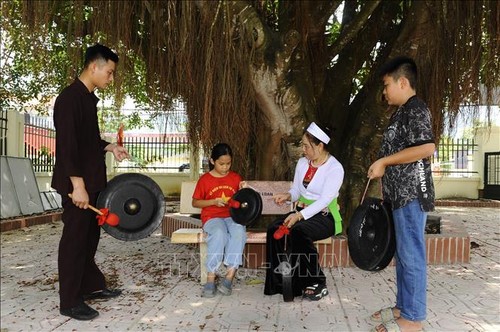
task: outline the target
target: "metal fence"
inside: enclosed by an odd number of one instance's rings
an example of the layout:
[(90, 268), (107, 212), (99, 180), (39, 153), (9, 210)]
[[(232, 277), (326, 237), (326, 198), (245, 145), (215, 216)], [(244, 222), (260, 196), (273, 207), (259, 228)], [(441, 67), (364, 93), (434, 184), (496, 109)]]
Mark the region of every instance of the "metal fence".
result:
[(433, 174), (439, 176), (465, 177), (469, 177), (478, 173), (478, 171), (474, 169), (474, 164), (473, 155), (476, 150), (477, 152), (477, 146), (473, 139), (460, 139), (442, 138), (439, 143), (435, 152), (431, 159), (433, 171)]
[[(124, 140), (124, 145), (128, 150), (132, 158), (115, 164), (115, 170), (120, 171), (171, 172), (180, 172), (189, 170), (190, 155), (191, 149), (189, 139), (186, 133), (178, 133), (176, 134), (145, 134), (125, 135)], [(25, 113), (24, 139), (25, 149), (25, 157), (31, 158), (35, 172), (45, 172), (52, 171), (55, 159), (55, 131), (51, 118), (35, 116)], [(431, 159), (434, 176), (468, 177), (478, 174), (478, 170), (474, 169), (473, 153), (478, 149), (473, 139), (456, 139), (442, 138), (439, 143), (435, 152)], [(2, 154), (6, 155), (6, 142), (7, 120), (6, 111), (2, 110), (0, 114), (0, 149)]]
[(123, 142), (128, 151), (131, 156), (131, 160), (125, 160), (116, 164), (115, 169), (122, 171), (133, 170), (144, 170), (150, 172), (181, 172), (189, 169), (190, 149), (189, 139), (187, 134), (182, 133), (180, 134), (170, 134), (129, 137), (125, 136)]
[(1, 109), (0, 112), (0, 155), (7, 155), (7, 110), (5, 109)]
[(24, 136), (24, 156), (32, 161), (34, 172), (52, 172), (55, 161), (55, 130), (52, 119), (45, 117), (36, 116), (25, 113)]

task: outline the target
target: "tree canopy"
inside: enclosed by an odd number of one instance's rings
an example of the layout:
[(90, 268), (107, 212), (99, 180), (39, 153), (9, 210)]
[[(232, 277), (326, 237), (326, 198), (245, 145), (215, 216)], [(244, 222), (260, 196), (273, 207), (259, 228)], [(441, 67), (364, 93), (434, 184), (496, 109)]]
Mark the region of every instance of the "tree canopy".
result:
[[(42, 97), (72, 80), (80, 70), (84, 48), (98, 41), (117, 50), (121, 57), (118, 78), (115, 85), (117, 101), (125, 94), (164, 110), (169, 110), (172, 100), (178, 98), (186, 101), (190, 139), (206, 148), (220, 141), (230, 143), (235, 154), (234, 168), (248, 179), (290, 179), (300, 151), (298, 143), (304, 128), (311, 121), (318, 121), (335, 129), (330, 151), (341, 161), (346, 171), (341, 200), (347, 213), (357, 201), (365, 181), (367, 167), (376, 157), (382, 132), (390, 113), (383, 102), (377, 69), (392, 56), (405, 55), (413, 57), (419, 68), (417, 92), (430, 106), (437, 139), (442, 132), (446, 116), (452, 123), (461, 105), (499, 104), (495, 90), (500, 84), (500, 24), (500, 2), (483, 0), (469, 1), (433, 0), (408, 1), (386, 0), (346, 0), (291, 1), (273, 0), (231, 1), (80, 0), (26, 1), (2, 2), (2, 29), (8, 33), (10, 46), (17, 51), (6, 77), (2, 73), (2, 86), (9, 80), (9, 91), (3, 89), (1, 98), (9, 99), (25, 84), (33, 84), (32, 90)], [(43, 79), (49, 76), (60, 86), (47, 86)], [(28, 74), (33, 79), (27, 83), (20, 80), (19, 73)], [(23, 73), (25, 63), (32, 63)], [(481, 96), (480, 85), (486, 92)]]

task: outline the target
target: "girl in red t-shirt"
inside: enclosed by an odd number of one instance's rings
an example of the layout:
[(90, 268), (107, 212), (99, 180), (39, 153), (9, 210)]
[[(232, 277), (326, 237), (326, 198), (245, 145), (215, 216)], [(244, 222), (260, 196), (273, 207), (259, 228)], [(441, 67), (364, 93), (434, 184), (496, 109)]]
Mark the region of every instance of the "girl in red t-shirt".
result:
[[(206, 239), (207, 247), (207, 281), (202, 292), (202, 297), (211, 297), (215, 296), (217, 289), (224, 295), (230, 295), (232, 291), (232, 282), (237, 269), (242, 263), (242, 255), (246, 240), (246, 227), (233, 221), (230, 215), (228, 201), (239, 188), (242, 180), (240, 175), (230, 170), (232, 159), (232, 151), (229, 145), (222, 142), (213, 147), (209, 161), (210, 171), (202, 175), (198, 181), (192, 199), (192, 207), (201, 208), (201, 218), (204, 231), (207, 235)], [(215, 273), (223, 261), (227, 269), (226, 276), (216, 288), (215, 281)]]

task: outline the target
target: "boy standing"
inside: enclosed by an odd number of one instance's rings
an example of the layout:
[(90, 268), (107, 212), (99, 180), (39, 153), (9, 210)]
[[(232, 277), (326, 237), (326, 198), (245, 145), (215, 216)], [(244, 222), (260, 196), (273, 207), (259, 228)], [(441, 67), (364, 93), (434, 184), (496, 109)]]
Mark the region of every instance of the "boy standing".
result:
[[(84, 68), (79, 77), (70, 85), (63, 90), (57, 98), (54, 107), (54, 123), (56, 131), (56, 159), (51, 186), (61, 195), (63, 209), (62, 220), (64, 225), (59, 247), (58, 263), (60, 292), (60, 314), (79, 320), (89, 320), (98, 316), (98, 312), (86, 304), (83, 300), (96, 298), (107, 299), (120, 295), (122, 291), (106, 289), (105, 277), (96, 264), (94, 259), (100, 236), (100, 230), (93, 212), (87, 206), (95, 205), (98, 195), (106, 186), (106, 169), (104, 157), (106, 152), (111, 152), (118, 161), (128, 157), (127, 149), (115, 144), (111, 144), (101, 139), (99, 130), (96, 105), (99, 100), (94, 93), (95, 88), (103, 89), (113, 81), (118, 56), (106, 46), (97, 44), (86, 49)], [(67, 197), (72, 193), (72, 198)]]
[(399, 331), (421, 331), (423, 322), (426, 318), (426, 274), (425, 228), (427, 212), (434, 210), (434, 190), (429, 157), (434, 153), (435, 147), (432, 129), (430, 111), (424, 102), (416, 96), (417, 67), (414, 61), (407, 57), (397, 57), (383, 66), (381, 73), (384, 86), (383, 93), (389, 105), (399, 106), (392, 116), (383, 137), (380, 153), (380, 158), (369, 167), (368, 174), (369, 179), (382, 178), (383, 199), (391, 203), (396, 237), (396, 272), (397, 292), (395, 307), (382, 309), (372, 315), (372, 319), (382, 323), (374, 329), (379, 332), (394, 330)]

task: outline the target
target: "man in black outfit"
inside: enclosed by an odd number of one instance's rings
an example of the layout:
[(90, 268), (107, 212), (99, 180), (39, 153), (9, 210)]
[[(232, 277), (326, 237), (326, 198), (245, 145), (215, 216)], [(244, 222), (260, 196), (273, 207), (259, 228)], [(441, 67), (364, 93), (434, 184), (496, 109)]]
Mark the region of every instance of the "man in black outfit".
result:
[(52, 185), (62, 197), (63, 214), (62, 219), (64, 225), (59, 247), (58, 263), (60, 292), (60, 313), (78, 320), (91, 320), (100, 314), (83, 301), (87, 299), (107, 299), (121, 295), (121, 290), (107, 289), (104, 275), (97, 266), (94, 259), (100, 236), (100, 228), (97, 223), (96, 214), (89, 209), (88, 205), (95, 205), (99, 193), (106, 185), (105, 152), (112, 152), (115, 158), (119, 161), (129, 157), (126, 149), (115, 144), (111, 144), (101, 139), (99, 130), (96, 105), (99, 100), (94, 93), (95, 88), (104, 89), (113, 79), (118, 56), (106, 46), (97, 44), (88, 48), (85, 54), (84, 69), (78, 78), (61, 92), (54, 105), (54, 123), (56, 130), (56, 161), (53, 174)]

